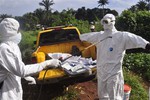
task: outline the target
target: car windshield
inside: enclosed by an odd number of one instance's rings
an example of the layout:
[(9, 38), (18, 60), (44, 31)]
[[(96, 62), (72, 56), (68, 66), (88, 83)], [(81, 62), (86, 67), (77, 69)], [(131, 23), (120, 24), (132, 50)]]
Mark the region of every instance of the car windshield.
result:
[(79, 39), (79, 36), (76, 30), (77, 29), (62, 29), (58, 30), (54, 30), (47, 32), (41, 34), (40, 37), (40, 38), (39, 42), (40, 40), (39, 44), (40, 46), (43, 45), (51, 44), (63, 42), (73, 41)]

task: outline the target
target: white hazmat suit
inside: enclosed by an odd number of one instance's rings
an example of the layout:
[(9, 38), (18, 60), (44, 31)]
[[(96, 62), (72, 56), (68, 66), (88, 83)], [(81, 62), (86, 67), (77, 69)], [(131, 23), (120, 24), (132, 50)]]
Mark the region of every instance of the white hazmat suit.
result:
[(97, 68), (98, 86), (98, 95), (100, 100), (123, 100), (124, 88), (123, 89), (124, 83), (124, 81), (122, 69), (122, 63), (125, 52), (126, 49), (137, 48), (145, 48), (146, 46), (149, 42), (145, 40), (139, 36), (133, 34), (128, 32), (125, 32), (117, 31), (114, 25), (115, 25), (115, 16), (111, 14), (106, 14), (101, 21), (102, 25), (103, 25), (104, 31), (88, 33), (86, 34), (82, 34), (79, 38), (83, 41), (87, 41), (91, 43), (96, 43), (97, 51)]
[(22, 100), (22, 95), (23, 93), (21, 83), (21, 78), (25, 78), (25, 79), (33, 82), (33, 84), (35, 80), (31, 77), (28, 75), (32, 75), (40, 71), (49, 66), (49, 67), (51, 66), (55, 67), (59, 66), (60, 62), (61, 61), (53, 59), (37, 64), (25, 65), (22, 60), (21, 55), (20, 48), (19, 50), (18, 43), (20, 42), (21, 38), (21, 33), (18, 32), (19, 26), (19, 25), (18, 21), (12, 18), (5, 18), (0, 24), (0, 42), (1, 40), (0, 47), (0, 83), (4, 82), (3, 83), (2, 86), (0, 90), (0, 100)]

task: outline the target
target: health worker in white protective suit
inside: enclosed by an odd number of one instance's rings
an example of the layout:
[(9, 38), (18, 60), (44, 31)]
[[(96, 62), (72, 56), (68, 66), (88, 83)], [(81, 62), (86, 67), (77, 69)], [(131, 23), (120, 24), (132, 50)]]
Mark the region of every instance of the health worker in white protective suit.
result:
[(94, 44), (95, 43), (96, 43), (97, 51), (97, 69), (98, 87), (98, 95), (100, 100), (123, 100), (124, 88), (123, 89), (124, 83), (124, 81), (122, 69), (122, 63), (125, 52), (126, 49), (137, 48), (145, 48), (150, 50), (150, 43), (141, 37), (133, 34), (129, 32), (125, 32), (117, 31), (114, 25), (115, 25), (115, 16), (111, 14), (106, 14), (101, 21), (102, 26), (103, 24), (104, 31), (87, 33), (88, 34), (82, 34), (79, 38), (83, 41), (87, 41)]
[(54, 68), (59, 66), (60, 65), (60, 61), (55, 59), (48, 60), (41, 63), (28, 65), (25, 65), (22, 60), (21, 55), (20, 48), (19, 50), (18, 44), (21, 40), (21, 33), (19, 33), (18, 28), (19, 30), (19, 25), (18, 21), (12, 18), (4, 18), (0, 24), (0, 42), (1, 40), (0, 47), (0, 86), (1, 84), (0, 93), (0, 100), (22, 100), (23, 91), (22, 88), (21, 82), (21, 78), (25, 78), (26, 80), (31, 81), (34, 83), (35, 83), (35, 79), (29, 76), (32, 75), (48, 67)]

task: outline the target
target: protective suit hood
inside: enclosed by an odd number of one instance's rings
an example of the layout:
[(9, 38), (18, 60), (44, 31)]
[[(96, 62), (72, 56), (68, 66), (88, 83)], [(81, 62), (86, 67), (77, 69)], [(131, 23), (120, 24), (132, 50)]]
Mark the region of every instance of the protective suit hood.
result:
[(5, 18), (5, 20), (4, 18), (0, 24), (0, 41), (3, 42), (8, 41), (12, 41), (18, 44), (21, 40), (21, 33), (19, 33), (19, 30), (18, 32), (20, 26), (19, 22), (16, 20), (12, 18)]
[(116, 20), (114, 15), (112, 14), (107, 14), (102, 18), (101, 23), (103, 25), (104, 31), (117, 31), (114, 25), (115, 25), (115, 20)]

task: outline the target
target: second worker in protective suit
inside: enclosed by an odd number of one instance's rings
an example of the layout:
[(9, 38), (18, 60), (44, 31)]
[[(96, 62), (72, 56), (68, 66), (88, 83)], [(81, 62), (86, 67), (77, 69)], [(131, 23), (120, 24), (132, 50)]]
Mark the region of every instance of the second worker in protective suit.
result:
[(124, 81), (122, 67), (122, 63), (125, 52), (126, 49), (139, 48), (149, 49), (150, 51), (150, 43), (141, 37), (128, 32), (117, 31), (115, 27), (115, 16), (112, 14), (106, 14), (101, 21), (102, 26), (103, 24), (104, 31), (87, 33), (88, 34), (82, 34), (79, 38), (83, 41), (87, 41), (94, 44), (95, 43), (96, 43), (97, 51), (97, 70), (98, 88), (98, 95), (100, 100), (123, 100), (124, 90)]
[(60, 61), (55, 59), (48, 60), (37, 64), (25, 65), (22, 60), (21, 55), (20, 48), (19, 50), (18, 44), (21, 40), (21, 33), (18, 31), (19, 27), (20, 26), (18, 21), (12, 18), (4, 18), (0, 24), (0, 42), (1, 40), (0, 47), (0, 87), (0, 100), (22, 100), (22, 92), (23, 94), (21, 83), (21, 78), (24, 78), (29, 81), (33, 81), (34, 79), (29, 76), (39, 72), (47, 67), (49, 67), (54, 68), (59, 66), (60, 65)]

